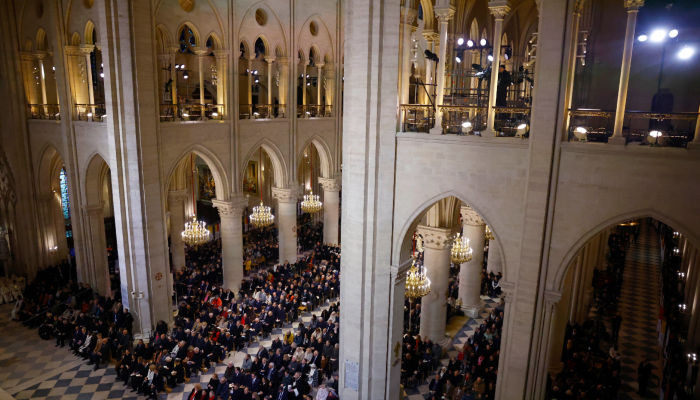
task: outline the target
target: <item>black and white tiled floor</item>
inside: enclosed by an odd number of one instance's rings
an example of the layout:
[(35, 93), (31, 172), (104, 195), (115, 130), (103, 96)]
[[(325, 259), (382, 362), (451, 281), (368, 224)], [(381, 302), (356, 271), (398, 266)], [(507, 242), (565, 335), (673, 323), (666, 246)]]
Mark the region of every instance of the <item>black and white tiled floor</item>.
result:
[[(626, 255), (622, 286), (617, 308), (623, 319), (619, 335), (618, 345), (621, 355), (621, 375), (622, 384), (618, 396), (620, 400), (631, 400), (659, 398), (659, 387), (662, 369), (661, 353), (662, 349), (658, 341), (657, 325), (661, 292), (661, 268), (660, 245), (656, 229), (645, 220), (641, 220), (641, 231), (636, 243), (631, 243)], [(646, 395), (643, 397), (638, 394), (637, 371), (638, 365), (647, 356), (653, 367)], [(604, 318), (608, 332), (611, 332), (610, 319), (614, 313), (610, 313)], [(612, 344), (607, 347), (601, 345), (601, 349), (607, 352)], [(593, 307), (592, 316), (597, 315), (597, 310)]]

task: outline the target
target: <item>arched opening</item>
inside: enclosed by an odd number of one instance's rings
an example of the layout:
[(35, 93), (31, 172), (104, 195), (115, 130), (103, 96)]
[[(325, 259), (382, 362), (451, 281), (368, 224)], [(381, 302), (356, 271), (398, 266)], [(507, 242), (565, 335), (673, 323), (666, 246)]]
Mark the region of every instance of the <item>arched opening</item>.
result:
[[(301, 185), (304, 196), (318, 196), (318, 200), (324, 205), (324, 193), (321, 189), (319, 179), (321, 176), (321, 157), (313, 141), (307, 145), (303, 150), (299, 160), (299, 164), (297, 170), (297, 178)], [(318, 243), (323, 243), (323, 231), (324, 211), (323, 207), (320, 211), (312, 213), (303, 212), (303, 210), (297, 214), (297, 241), (302, 251), (307, 251), (311, 249)]]
[[(395, 296), (393, 301), (404, 301), (402, 361), (401, 368), (401, 381), (408, 396), (427, 393), (438, 385), (438, 390), (462, 393), (472, 389), (490, 398), (494, 395), (500, 353), (501, 331), (503, 320), (504, 304), (500, 298), (501, 292), (499, 285), (502, 274), (500, 267), (492, 258), (494, 238), (482, 217), (470, 206), (453, 196), (449, 196), (434, 203), (417, 216), (406, 233), (402, 260), (412, 265), (401, 291), (406, 299)], [(428, 293), (420, 288), (431, 288)]]
[[(175, 87), (174, 91), (177, 95), (177, 102), (180, 106), (180, 117), (186, 120), (202, 118), (202, 108), (191, 106), (195, 104), (206, 105), (216, 103), (215, 95), (216, 91), (212, 84), (212, 68), (215, 64), (212, 46), (216, 47), (216, 40), (210, 36), (206, 41), (202, 42), (198, 32), (192, 24), (184, 23), (178, 31), (178, 42), (179, 50), (175, 55), (173, 63), (175, 67), (173, 80)], [(205, 111), (207, 117), (219, 117), (218, 110), (215, 110), (217, 114), (213, 115), (210, 111)]]
[(676, 382), (662, 390), (685, 390), (687, 372), (697, 365), (696, 347), (700, 342), (700, 331), (697, 326), (698, 304), (698, 254), (694, 244), (672, 227), (652, 218), (641, 218), (621, 222), (606, 228), (594, 235), (573, 256), (560, 283), (561, 291), (552, 296), (552, 335), (548, 345), (548, 366), (550, 377), (550, 393), (558, 396), (570, 391), (576, 396), (581, 396), (581, 374), (572, 372), (580, 365), (597, 365), (586, 378), (586, 387), (596, 388), (593, 393), (587, 393), (586, 397), (606, 396), (606, 398), (645, 398), (658, 397), (663, 382)]

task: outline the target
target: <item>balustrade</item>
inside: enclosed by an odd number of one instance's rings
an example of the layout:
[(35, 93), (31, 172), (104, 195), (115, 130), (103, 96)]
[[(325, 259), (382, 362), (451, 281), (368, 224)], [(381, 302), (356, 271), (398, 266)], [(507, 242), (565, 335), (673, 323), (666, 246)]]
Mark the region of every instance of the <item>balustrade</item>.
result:
[(29, 119), (57, 120), (60, 120), (60, 106), (57, 104), (28, 104), (28, 115)]
[(76, 112), (75, 116), (76, 120), (80, 121), (101, 122), (105, 121), (107, 117), (105, 106), (104, 104), (75, 104)]

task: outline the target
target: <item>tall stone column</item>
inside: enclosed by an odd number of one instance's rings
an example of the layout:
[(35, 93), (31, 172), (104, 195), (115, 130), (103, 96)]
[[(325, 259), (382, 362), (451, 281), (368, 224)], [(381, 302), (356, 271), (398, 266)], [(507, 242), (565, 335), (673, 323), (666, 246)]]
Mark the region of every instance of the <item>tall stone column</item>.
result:
[[(307, 69), (308, 63), (303, 61), (300, 65), (301, 72), (302, 78), (302, 105), (307, 105), (307, 92), (306, 88), (307, 84)], [(306, 115), (302, 115), (303, 118)]]
[(495, 118), (495, 111), (498, 81), (500, 57), (501, 53), (501, 46), (502, 28), (503, 20), (510, 10), (510, 2), (507, 0), (493, 0), (489, 2), (489, 8), (495, 19), (493, 38), (493, 58), (491, 70), (491, 77), (489, 90), (487, 122), (486, 134), (496, 136), (497, 134), (494, 128)]
[(419, 225), (416, 232), (423, 237), (424, 257), (424, 265), (426, 269), (427, 275), (431, 282), (431, 293), (421, 299), (421, 313), (420, 334), (422, 338), (428, 338), (446, 348), (451, 344), (451, 339), (445, 337), (449, 272), (450, 267), (451, 245), (456, 229), (450, 228), (437, 228)]
[(42, 104), (47, 104), (46, 87), (45, 76), (44, 65), (43, 61), (46, 56), (46, 52), (38, 52), (34, 54), (39, 63), (40, 83)]
[(100, 295), (107, 296), (111, 293), (106, 240), (103, 209), (105, 204), (101, 202), (97, 204), (82, 206), (86, 220), (86, 225), (88, 241), (87, 245), (88, 255), (89, 274), (91, 283)]
[(278, 85), (280, 107), (279, 114), (288, 117), (286, 110), (293, 110), (287, 102), (287, 92), (289, 84), (289, 58), (285, 57), (279, 57), (276, 59), (277, 63), (277, 68), (279, 76), (279, 87)]
[(242, 215), (247, 204), (247, 199), (241, 195), (237, 197), (234, 201), (220, 201), (215, 199), (211, 202), (218, 209), (221, 219), (221, 227), (220, 225), (223, 266), (223, 286), (232, 290), (237, 293), (239, 291), (241, 282), (244, 276), (243, 259), (243, 244), (241, 224)]
[[(581, 16), (585, 0), (576, 0), (574, 4), (573, 18), (573, 22), (570, 41), (571, 45), (569, 52), (568, 69), (567, 78), (565, 111), (572, 107), (572, 103), (573, 93), (577, 62), (579, 29)], [(568, 111), (566, 112), (567, 118), (566, 128), (568, 128), (570, 119)]]
[(340, 244), (339, 231), (340, 199), (339, 193), (341, 189), (341, 183), (340, 179), (328, 178), (318, 178), (318, 180), (323, 189), (324, 197), (324, 228), (323, 241), (327, 244)]
[(80, 52), (84, 55), (86, 64), (86, 82), (88, 89), (88, 98), (89, 104), (95, 104), (94, 95), (93, 80), (92, 69), (91, 54), (94, 50), (95, 46), (91, 44), (85, 44), (80, 47)]
[(205, 104), (205, 94), (204, 77), (203, 62), (209, 51), (205, 49), (198, 49), (194, 51), (198, 58), (198, 68), (199, 90), (199, 99), (201, 107), (201, 119), (206, 121), (205, 110), (204, 106)]
[(462, 264), (461, 263), (459, 277), (459, 298), (462, 302), (462, 308), (467, 316), (474, 318), (478, 318), (485, 305), (480, 296), (481, 282), (481, 272), (483, 265), (485, 234), (485, 224), (482, 218), (469, 206), (463, 206), (461, 210), (463, 225), (463, 236), (468, 239), (472, 250), (472, 260)]
[[(170, 52), (170, 58), (171, 62), (170, 64), (169, 79), (172, 79), (171, 94), (172, 92), (172, 104), (174, 105), (179, 104), (177, 83), (178, 81), (178, 73), (175, 67), (176, 60), (176, 56), (180, 49), (176, 47), (172, 47), (167, 50)], [(178, 115), (176, 110), (175, 115)]]
[(632, 56), (633, 45), (635, 38), (635, 31), (637, 16), (640, 7), (644, 6), (644, 0), (624, 0), (624, 5), (628, 13), (621, 71), (616, 111), (614, 126), (613, 136), (609, 138), (609, 144), (625, 145), (625, 139), (622, 135), (626, 105), (626, 100)]
[[(248, 104), (252, 106), (252, 96), (253, 74), (253, 60), (252, 56), (247, 57), (248, 71), (248, 79), (247, 92)], [(250, 118), (252, 118), (253, 112), (251, 106), (250, 114)]]
[(278, 230), (280, 262), (281, 264), (285, 261), (292, 263), (296, 262), (297, 258), (297, 236), (296, 232), (297, 214), (297, 203), (300, 193), (299, 187), (291, 189), (281, 188), (272, 188), (272, 193), (278, 204), (275, 217)]
[(451, 5), (443, 5), (434, 7), (435, 15), (439, 22), (440, 30), (439, 45), (440, 43), (439, 60), (437, 70), (436, 108), (435, 119), (435, 125), (430, 132), (432, 134), (442, 134), (442, 113), (439, 108), (443, 104), (445, 80), (445, 67), (447, 51), (447, 34), (448, 22), (454, 15), (456, 11), (455, 7)]
[(190, 197), (185, 188), (181, 190), (170, 191), (168, 196), (170, 215), (170, 248), (172, 256), (172, 269), (176, 272), (181, 270), (185, 265), (185, 245), (182, 239), (182, 233), (186, 221), (184, 203)]
[(318, 116), (323, 116), (323, 112), (320, 107), (322, 103), (322, 76), (324, 63), (318, 63), (316, 64), (317, 70), (317, 98), (316, 105), (317, 103), (319, 105), (319, 109), (318, 114), (321, 114)]
[[(430, 84), (434, 83), (433, 76), (433, 61), (425, 59), (425, 75), (426, 79), (424, 83), (426, 84)], [(436, 38), (438, 34), (432, 31), (424, 31), (423, 35), (427, 43), (429, 51), (434, 52), (434, 45)], [(433, 90), (434, 86), (427, 86), (426, 89), (432, 100)], [(424, 103), (429, 104), (432, 102), (429, 100)]]
[(408, 104), (409, 100), (410, 88), (411, 66), (410, 57), (411, 59), (411, 40), (413, 24), (417, 15), (417, 11), (409, 7), (405, 7), (401, 6), (401, 36), (402, 34), (401, 49), (402, 54), (401, 61), (401, 69), (400, 82), (401, 86), (400, 91), (400, 104)]
[[(267, 65), (267, 95), (267, 103), (268, 105), (272, 104), (272, 64), (275, 60), (275, 57), (269, 57), (269, 56), (264, 58)], [(268, 114), (268, 118), (271, 118), (273, 113), (272, 114), (272, 109), (269, 116)]]
[(227, 65), (228, 57), (228, 50), (213, 50), (216, 59), (217, 77), (217, 105), (223, 105), (224, 107), (218, 109), (218, 113), (223, 116), (228, 115), (230, 111), (228, 109), (229, 105), (227, 103), (228, 75)]
[(489, 247), (487, 267), (489, 271), (495, 274), (502, 273), (503, 271), (502, 266), (501, 245), (498, 239), (494, 238), (494, 239), (489, 240)]

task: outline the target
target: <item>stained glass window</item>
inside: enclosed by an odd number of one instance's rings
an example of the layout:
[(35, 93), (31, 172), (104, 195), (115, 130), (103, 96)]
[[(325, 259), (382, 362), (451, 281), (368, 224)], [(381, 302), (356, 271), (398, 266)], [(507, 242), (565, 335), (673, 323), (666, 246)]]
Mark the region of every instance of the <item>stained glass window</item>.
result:
[(61, 200), (63, 215), (65, 220), (66, 228), (66, 237), (72, 237), (72, 229), (70, 229), (71, 223), (71, 219), (69, 198), (67, 181), (67, 177), (66, 173), (65, 168), (62, 168), (60, 175), (60, 182)]

